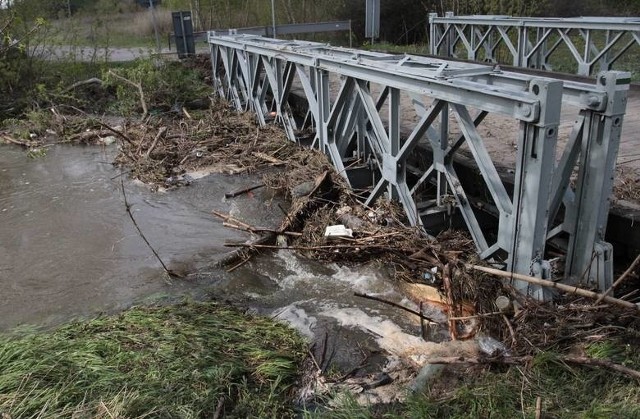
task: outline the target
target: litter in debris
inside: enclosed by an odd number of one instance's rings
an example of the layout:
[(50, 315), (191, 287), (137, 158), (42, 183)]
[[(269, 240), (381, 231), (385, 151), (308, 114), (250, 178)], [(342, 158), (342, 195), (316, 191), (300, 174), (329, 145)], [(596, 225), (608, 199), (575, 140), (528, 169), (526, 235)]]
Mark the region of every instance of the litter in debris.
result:
[(328, 238), (353, 238), (353, 230), (347, 228), (342, 224), (337, 225), (327, 226), (325, 230), (324, 236)]

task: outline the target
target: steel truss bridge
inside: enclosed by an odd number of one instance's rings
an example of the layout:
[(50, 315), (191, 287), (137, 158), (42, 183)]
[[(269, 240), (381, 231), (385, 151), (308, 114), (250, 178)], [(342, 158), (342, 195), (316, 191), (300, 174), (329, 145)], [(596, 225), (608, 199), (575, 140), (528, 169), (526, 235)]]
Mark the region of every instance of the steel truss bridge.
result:
[[(364, 187), (366, 205), (384, 195), (401, 203), (411, 225), (423, 227), (452, 213), (461, 215), (481, 258), (501, 264), (507, 271), (551, 279), (551, 268), (544, 251), (553, 239), (566, 250), (565, 282), (588, 282), (604, 290), (612, 283), (612, 246), (604, 241), (617, 153), (629, 85), (629, 73), (602, 72), (594, 83), (570, 82), (501, 71), (492, 66), (456, 62), (409, 55), (396, 55), (336, 47), (320, 43), (271, 39), (248, 35), (224, 35), (208, 32), (216, 93), (242, 111), (254, 111), (261, 126), (269, 122), (273, 113), (291, 141), (312, 137), (312, 145), (328, 155), (339, 173), (353, 186)], [(479, 130), (490, 113), (514, 121), (515, 130), (505, 134), (518, 144), (513, 190), (500, 177)], [(463, 148), (473, 157), (498, 220), (496, 228), (487, 229), (479, 220), (480, 216), (456, 170), (455, 158)], [(575, 124), (562, 153), (556, 158), (559, 119), (563, 101), (575, 108)], [(517, 287), (540, 299), (548, 298), (547, 291), (520, 282)], [(368, 185), (361, 185), (353, 162), (369, 168)]]
[(548, 70), (553, 70), (550, 60), (551, 56), (565, 55), (577, 66), (577, 75), (592, 76), (594, 72), (611, 70), (613, 65), (631, 48), (640, 46), (640, 18), (592, 17), (564, 18), (548, 18), (516, 17), (496, 15), (455, 16), (452, 12), (447, 12), (443, 18), (435, 14), (429, 14), (430, 30), (430, 54), (451, 58), (458, 57), (476, 61), (509, 64), (515, 66)]

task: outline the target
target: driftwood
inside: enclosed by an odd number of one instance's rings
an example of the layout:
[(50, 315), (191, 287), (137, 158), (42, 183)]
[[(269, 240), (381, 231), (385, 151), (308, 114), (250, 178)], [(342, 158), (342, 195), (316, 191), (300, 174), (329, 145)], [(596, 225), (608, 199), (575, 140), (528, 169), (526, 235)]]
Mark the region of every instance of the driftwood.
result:
[[(488, 358), (484, 357), (442, 357), (429, 359), (427, 363), (434, 364), (492, 364), (492, 363), (516, 365), (530, 363), (534, 358), (534, 356), (525, 356), (513, 357), (509, 356), (493, 357)], [(558, 356), (557, 360), (567, 363), (590, 366), (607, 368), (626, 375), (635, 379), (640, 380), (640, 371), (632, 369), (605, 359), (599, 359), (587, 357), (573, 356)]]
[(24, 147), (30, 147), (34, 146), (35, 143), (34, 143), (30, 141), (21, 141), (7, 135), (2, 135), (0, 138), (10, 143)]
[(595, 299), (623, 307), (640, 311), (640, 306), (631, 302), (618, 299), (577, 287), (533, 277), (526, 275), (515, 273), (506, 272), (498, 269), (468, 264), (466, 267), (503, 278), (510, 279), (521, 280), (533, 284), (543, 286), (543, 287), (554, 288), (567, 293)]
[[(347, 245), (330, 245), (308, 246), (289, 246), (285, 249), (290, 250), (298, 250), (311, 251), (332, 249), (336, 250), (343, 249), (352, 249), (356, 247), (360, 249), (368, 249), (389, 250), (394, 250), (391, 248), (375, 244), (371, 245), (351, 244)], [(251, 247), (269, 249), (284, 249), (279, 246), (275, 245), (255, 245), (243, 243), (225, 243), (225, 247)]]
[[(229, 215), (218, 212), (214, 210), (212, 214), (222, 219), (223, 219), (223, 226), (249, 232), (256, 233), (265, 233), (280, 234), (294, 236), (300, 236), (303, 234), (296, 232), (284, 231), (273, 229), (252, 226), (248, 224), (236, 219)], [(245, 243), (246, 247), (253, 247), (257, 245), (250, 243)]]

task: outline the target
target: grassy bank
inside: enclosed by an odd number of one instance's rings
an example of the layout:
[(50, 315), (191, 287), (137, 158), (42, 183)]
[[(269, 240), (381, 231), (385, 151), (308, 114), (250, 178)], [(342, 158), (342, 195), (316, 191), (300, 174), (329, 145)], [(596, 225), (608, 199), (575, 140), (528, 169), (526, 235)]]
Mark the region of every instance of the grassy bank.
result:
[(267, 319), (245, 315), (234, 309), (213, 303), (187, 303), (170, 307), (135, 308), (118, 315), (68, 325), (52, 332), (41, 333), (31, 332), (0, 336), (0, 412), (15, 417), (212, 417), (217, 413), (226, 417), (281, 417), (293, 414), (288, 396), (298, 372), (298, 366), (305, 353), (304, 343), (291, 329)]
[(446, 370), (423, 392), (412, 394), (402, 403), (391, 405), (366, 406), (358, 405), (352, 396), (340, 397), (340, 402), (321, 412), (307, 414), (306, 418), (341, 419), (364, 419), (383, 418), (387, 419), (490, 418), (498, 419), (533, 418), (582, 419), (636, 418), (640, 418), (640, 387), (636, 380), (605, 369), (596, 369), (566, 364), (559, 356), (551, 353), (541, 353), (528, 365), (513, 366), (473, 367), (458, 366)]

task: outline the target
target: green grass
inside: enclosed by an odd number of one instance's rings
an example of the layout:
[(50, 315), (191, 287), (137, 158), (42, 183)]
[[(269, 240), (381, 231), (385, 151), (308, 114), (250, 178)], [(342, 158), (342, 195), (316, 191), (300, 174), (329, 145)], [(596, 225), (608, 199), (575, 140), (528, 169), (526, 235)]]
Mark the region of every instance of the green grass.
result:
[(423, 44), (398, 45), (385, 42), (378, 43), (373, 43), (375, 44), (366, 43), (359, 48), (372, 51), (378, 51), (390, 53), (395, 54), (415, 54), (424, 55), (429, 53), (429, 44)]
[(237, 310), (214, 303), (191, 303), (165, 307), (134, 308), (117, 315), (71, 324), (51, 332), (40, 333), (31, 331), (0, 336), (0, 411), (17, 418), (30, 417), (211, 417), (222, 402), (226, 417), (280, 417), (293, 415), (288, 396), (298, 372), (298, 366), (305, 355), (305, 345), (295, 332), (268, 319), (244, 315)]
[[(134, 47), (147, 48), (155, 48), (155, 35), (151, 13), (147, 10), (138, 10), (119, 13), (105, 13), (107, 12), (74, 15), (70, 18), (65, 17), (50, 21), (49, 30), (49, 41), (56, 45), (67, 45), (102, 48), (130, 48)], [(160, 8), (156, 11), (156, 18), (162, 47), (168, 47), (168, 40), (167, 36), (172, 29), (171, 11)]]

